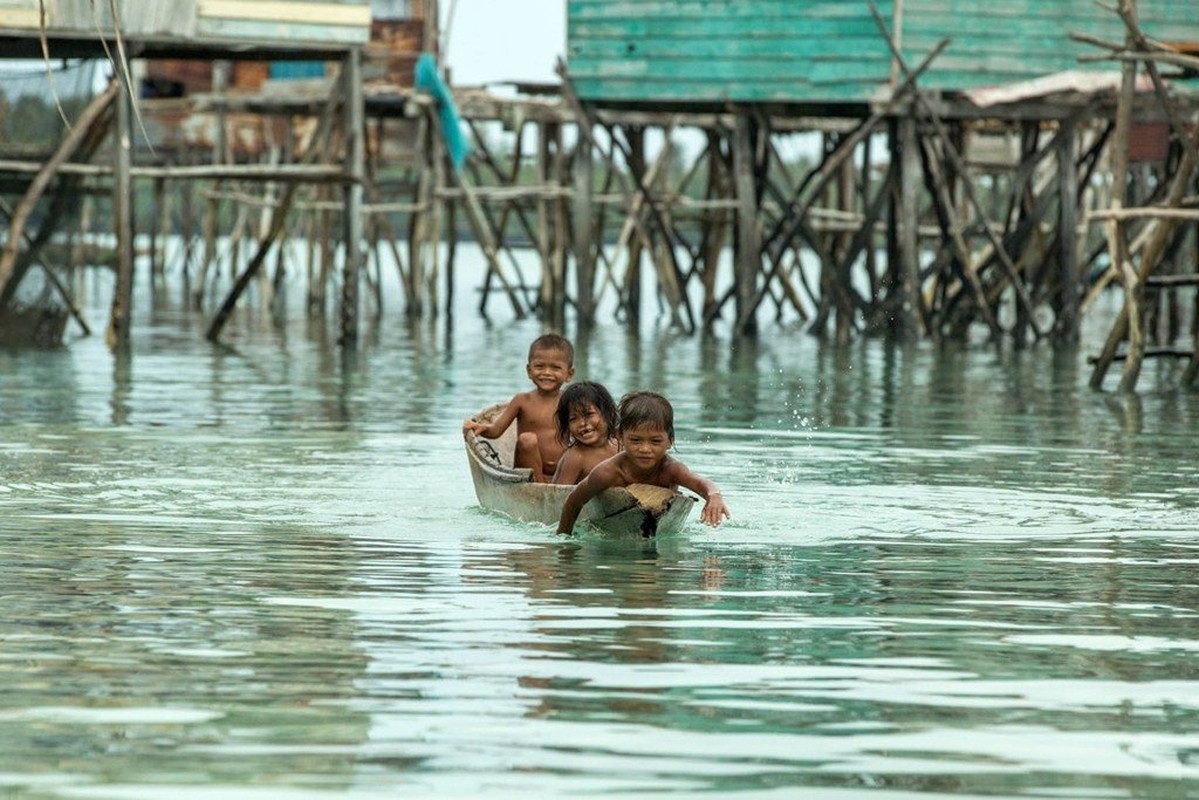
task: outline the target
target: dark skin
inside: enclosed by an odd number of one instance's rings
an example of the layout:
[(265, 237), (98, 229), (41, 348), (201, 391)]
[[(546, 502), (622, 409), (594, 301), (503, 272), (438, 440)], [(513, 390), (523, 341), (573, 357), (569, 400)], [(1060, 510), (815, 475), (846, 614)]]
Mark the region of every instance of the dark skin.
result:
[(559, 462), (552, 483), (566, 485), (577, 484), (598, 465), (618, 452), (616, 439), (612, 438), (602, 415), (593, 404), (570, 408), (568, 429), (572, 441)]
[(570, 534), (584, 505), (606, 489), (637, 484), (647, 484), (672, 489), (683, 487), (696, 493), (706, 501), (700, 515), (701, 521), (715, 527), (731, 515), (716, 485), (711, 481), (696, 474), (680, 462), (666, 455), (674, 441), (665, 430), (645, 425), (620, 432), (620, 440), (622, 451), (597, 465), (583, 481), (577, 485), (565, 501), (557, 530), (557, 534)]
[(518, 434), (514, 460), (514, 467), (531, 469), (533, 482), (551, 482), (565, 446), (557, 439), (555, 413), (562, 387), (573, 377), (574, 369), (565, 352), (555, 348), (534, 350), (525, 371), (534, 385), (534, 390), (516, 394), (499, 415), (489, 425), (467, 418), (463, 424), (463, 431), (472, 431), (485, 438), (498, 438), (515, 420)]

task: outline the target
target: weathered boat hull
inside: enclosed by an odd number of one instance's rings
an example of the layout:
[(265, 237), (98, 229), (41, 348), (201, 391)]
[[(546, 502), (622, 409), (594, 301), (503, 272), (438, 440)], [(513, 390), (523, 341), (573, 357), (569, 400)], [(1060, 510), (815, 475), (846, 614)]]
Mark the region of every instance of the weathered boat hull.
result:
[[(515, 444), (515, 424), (499, 438), (491, 441), (467, 432), (464, 437), (474, 487), (481, 506), (521, 521), (556, 526), (564, 502), (573, 487), (530, 482), (531, 470), (512, 467)], [(691, 496), (659, 487), (634, 485), (630, 487), (607, 490), (584, 506), (577, 526), (615, 537), (649, 537), (678, 532), (683, 526), (695, 502)], [(480, 420), (490, 419), (502, 409), (503, 405), (491, 407), (475, 417)]]

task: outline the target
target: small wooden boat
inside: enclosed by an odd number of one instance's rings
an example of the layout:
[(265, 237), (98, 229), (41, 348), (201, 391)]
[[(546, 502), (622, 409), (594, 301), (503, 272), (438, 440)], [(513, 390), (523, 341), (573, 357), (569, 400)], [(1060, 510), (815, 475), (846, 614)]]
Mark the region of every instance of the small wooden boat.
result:
[[(477, 498), (481, 506), (522, 521), (556, 526), (564, 502), (573, 487), (531, 482), (531, 469), (513, 467), (516, 433), (515, 422), (497, 439), (487, 439), (470, 432), (464, 434), (467, 454)], [(692, 496), (662, 487), (639, 484), (605, 491), (584, 506), (576, 527), (588, 528), (608, 536), (623, 537), (647, 537), (678, 532), (685, 522), (695, 502)], [(488, 408), (473, 418), (485, 423), (494, 418), (505, 406), (501, 404)]]

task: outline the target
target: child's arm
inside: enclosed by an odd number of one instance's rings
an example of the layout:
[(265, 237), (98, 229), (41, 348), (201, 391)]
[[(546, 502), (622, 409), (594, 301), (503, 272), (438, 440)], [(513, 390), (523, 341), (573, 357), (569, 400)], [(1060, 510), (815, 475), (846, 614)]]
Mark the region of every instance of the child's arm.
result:
[(467, 417), (463, 424), (463, 432), (472, 431), (485, 438), (494, 439), (502, 435), (503, 433), (518, 415), (521, 407), (521, 395), (515, 395), (498, 416), (490, 424), (483, 424)]
[(574, 449), (568, 448), (560, 458), (552, 479), (552, 483), (560, 485), (573, 485), (579, 483), (582, 470), (582, 459)]
[(593, 469), (583, 481), (576, 485), (564, 503), (556, 533), (564, 535), (572, 533), (574, 525), (584, 505), (601, 492), (617, 484), (618, 471), (606, 461)]
[(722, 495), (715, 483), (693, 472), (680, 462), (672, 460), (672, 477), (677, 484), (691, 490), (704, 498), (706, 502), (700, 514), (701, 521), (712, 526), (717, 526), (726, 518), (731, 518), (731, 513), (725, 503)]

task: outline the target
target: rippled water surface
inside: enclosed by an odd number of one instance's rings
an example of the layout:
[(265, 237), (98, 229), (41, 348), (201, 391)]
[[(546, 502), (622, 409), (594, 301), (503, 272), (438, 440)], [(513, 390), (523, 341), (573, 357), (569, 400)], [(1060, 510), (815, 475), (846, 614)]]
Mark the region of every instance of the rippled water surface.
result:
[[(614, 391), (661, 388), (676, 402), (679, 459), (721, 484), (735, 517), (716, 532), (692, 522), (683, 535), (649, 544), (555, 539), (549, 531), (481, 512), (473, 496), (457, 430), (464, 415), (522, 389), (524, 353), (537, 322), (477, 319), (466, 285), (452, 329), (443, 320), (411, 325), (390, 307), (351, 358), (332, 345), (336, 332), (295, 315), (282, 327), (248, 304), (217, 348), (203, 342), (203, 320), (181, 311), (174, 295), (141, 299), (131, 356), (115, 359), (96, 336), (54, 352), (0, 352), (0, 595), (0, 798), (363, 798), (411, 796), (680, 796), (1176, 798), (1199, 795), (1199, 393), (1174, 390), (1168, 368), (1152, 367), (1137, 398), (1086, 389), (1086, 352), (856, 344), (843, 351), (773, 328), (756, 346), (603, 326), (579, 343), (578, 376), (605, 381)], [(88, 294), (91, 324), (102, 329), (106, 289)]]

